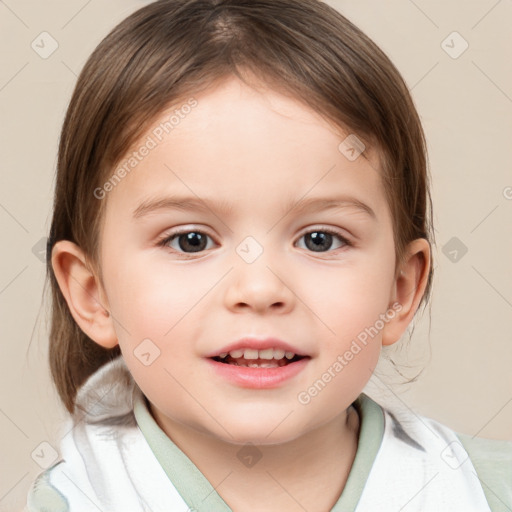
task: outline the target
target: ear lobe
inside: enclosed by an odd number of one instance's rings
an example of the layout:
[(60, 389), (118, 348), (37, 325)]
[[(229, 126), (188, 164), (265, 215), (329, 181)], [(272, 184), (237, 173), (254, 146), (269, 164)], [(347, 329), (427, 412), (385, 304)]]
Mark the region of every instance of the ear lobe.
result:
[(52, 266), (58, 283), (67, 303), (71, 314), (83, 332), (94, 341), (105, 348), (110, 349), (115, 347), (118, 343), (106, 296), (99, 280), (87, 263), (83, 252), (77, 244), (67, 240), (61, 240), (56, 243), (52, 250)]
[(430, 267), (431, 263), (430, 246), (429, 242), (425, 238), (420, 238), (410, 242), (407, 248), (404, 262), (401, 266), (401, 271), (395, 279), (393, 290), (390, 300), (391, 307), (396, 313), (394, 317), (386, 324), (382, 332), (382, 345), (391, 345), (399, 340), (412, 320), (427, 286)]

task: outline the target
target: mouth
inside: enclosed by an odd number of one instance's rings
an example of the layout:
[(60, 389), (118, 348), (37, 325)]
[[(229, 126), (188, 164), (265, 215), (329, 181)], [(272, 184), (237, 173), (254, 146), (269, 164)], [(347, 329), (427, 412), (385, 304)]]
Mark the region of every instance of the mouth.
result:
[(242, 348), (219, 354), (220, 355), (210, 358), (214, 361), (228, 365), (251, 368), (280, 368), (292, 364), (310, 357), (297, 354), (293, 352), (275, 348), (270, 348), (262, 350), (247, 348)]
[(308, 366), (312, 356), (299, 352), (299, 348), (277, 338), (269, 337), (265, 339), (259, 338), (246, 337), (205, 356), (215, 377), (238, 387), (254, 389), (269, 389), (283, 387), (297, 379)]

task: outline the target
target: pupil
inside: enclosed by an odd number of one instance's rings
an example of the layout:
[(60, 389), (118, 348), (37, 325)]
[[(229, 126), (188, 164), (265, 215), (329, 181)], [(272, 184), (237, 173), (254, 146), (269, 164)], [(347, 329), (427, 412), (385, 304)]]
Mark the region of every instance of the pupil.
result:
[[(206, 243), (206, 238), (199, 233), (192, 232), (180, 236), (179, 244), (181, 249), (185, 251), (196, 252), (204, 250)], [(186, 242), (182, 243), (183, 239)]]
[[(332, 242), (332, 235), (328, 233), (320, 232), (314, 232), (309, 234), (306, 238), (306, 244), (308, 247), (308, 249), (319, 252), (318, 248), (323, 249), (328, 249)], [(308, 244), (308, 240), (313, 239), (313, 244)]]

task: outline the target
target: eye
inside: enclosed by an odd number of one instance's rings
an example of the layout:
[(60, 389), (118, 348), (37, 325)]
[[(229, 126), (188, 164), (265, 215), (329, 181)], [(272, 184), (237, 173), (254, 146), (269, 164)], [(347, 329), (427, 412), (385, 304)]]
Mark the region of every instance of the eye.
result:
[[(157, 246), (169, 247), (174, 251), (185, 254), (192, 254), (202, 252), (212, 247), (208, 245), (208, 239), (212, 240), (210, 236), (203, 232), (189, 229), (190, 230), (181, 230), (164, 236), (164, 238), (157, 242)], [(311, 230), (303, 234), (299, 240), (304, 238), (306, 248), (314, 252), (328, 252), (346, 246), (352, 246), (352, 243), (337, 230), (326, 228), (318, 228), (320, 229)], [(339, 243), (338, 247), (331, 248), (333, 243), (337, 239)]]
[(189, 253), (195, 253), (203, 251), (207, 249), (208, 241), (211, 237), (203, 232), (194, 230), (182, 230), (165, 236), (164, 238), (157, 243), (158, 246), (169, 247), (178, 252)]
[(336, 230), (327, 228), (321, 228), (319, 229), (311, 230), (301, 236), (299, 240), (303, 238), (305, 239), (306, 248), (314, 252), (329, 252), (333, 243), (337, 238), (342, 244), (334, 248), (335, 249), (345, 246), (352, 246), (351, 242)]

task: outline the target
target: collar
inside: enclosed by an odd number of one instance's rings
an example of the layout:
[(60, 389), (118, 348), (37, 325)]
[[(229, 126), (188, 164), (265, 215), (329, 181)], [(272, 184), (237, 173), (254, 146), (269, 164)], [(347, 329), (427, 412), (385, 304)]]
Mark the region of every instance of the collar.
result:
[[(232, 512), (206, 478), (186, 455), (166, 434), (158, 425), (150, 412), (147, 399), (135, 382), (127, 367), (123, 357), (119, 356), (101, 367), (84, 382), (77, 394), (72, 421), (93, 424), (119, 424), (120, 418), (129, 416), (133, 419), (132, 423), (138, 426), (159, 463), (172, 483), (189, 507), (198, 511), (213, 512)], [(355, 509), (360, 498), (384, 435), (384, 415), (383, 408), (362, 392), (353, 404), (360, 417), (360, 428), (357, 452), (344, 489), (331, 512), (340, 512)]]

